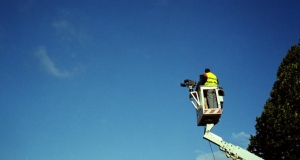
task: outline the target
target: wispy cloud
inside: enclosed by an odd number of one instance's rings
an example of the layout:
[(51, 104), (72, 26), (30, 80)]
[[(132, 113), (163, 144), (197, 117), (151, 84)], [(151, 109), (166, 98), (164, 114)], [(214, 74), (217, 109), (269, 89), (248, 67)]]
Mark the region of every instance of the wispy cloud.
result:
[(249, 143), (250, 134), (248, 134), (242, 131), (242, 132), (235, 134), (237, 133), (232, 133), (231, 138), (229, 139), (233, 140), (233, 141), (238, 143), (238, 145), (242, 145), (239, 147), (246, 148)]
[(56, 77), (70, 77), (75, 73), (73, 72), (64, 70), (64, 71), (61, 70), (56, 67), (54, 63), (49, 57), (45, 48), (44, 47), (40, 47), (35, 51), (35, 55), (39, 58), (41, 64), (46, 70), (47, 71), (52, 75)]
[(225, 153), (221, 151), (217, 151), (212, 153), (210, 152), (211, 153), (206, 153), (199, 151), (197, 151), (198, 156), (197, 156), (196, 160), (215, 160), (213, 159), (222, 160), (228, 160), (228, 159)]
[(90, 37), (84, 31), (79, 29), (79, 28), (74, 26), (70, 21), (64, 20), (60, 20), (52, 23), (52, 27), (54, 27), (60, 37), (60, 40), (65, 41), (74, 42), (78, 42), (81, 44), (82, 44), (89, 41), (90, 39)]

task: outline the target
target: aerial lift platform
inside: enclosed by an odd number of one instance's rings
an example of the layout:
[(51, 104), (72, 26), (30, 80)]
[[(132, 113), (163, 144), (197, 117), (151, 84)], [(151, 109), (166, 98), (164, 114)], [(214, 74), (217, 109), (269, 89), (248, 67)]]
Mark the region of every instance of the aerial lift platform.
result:
[[(220, 137), (211, 132), (212, 128), (218, 123), (221, 117), (223, 110), (223, 104), (224, 100), (223, 98), (225, 94), (222, 88), (217, 86), (199, 86), (196, 91), (194, 89), (196, 85), (196, 81), (186, 79), (180, 86), (189, 88), (189, 98), (192, 104), (196, 110), (197, 122), (197, 126), (206, 126), (203, 138), (219, 146), (221, 151), (225, 152), (227, 157), (236, 160), (263, 160), (263, 159), (248, 151), (238, 146), (226, 142)], [(206, 94), (207, 90), (214, 90), (215, 95), (216, 93), (217, 108), (210, 108), (206, 101)]]

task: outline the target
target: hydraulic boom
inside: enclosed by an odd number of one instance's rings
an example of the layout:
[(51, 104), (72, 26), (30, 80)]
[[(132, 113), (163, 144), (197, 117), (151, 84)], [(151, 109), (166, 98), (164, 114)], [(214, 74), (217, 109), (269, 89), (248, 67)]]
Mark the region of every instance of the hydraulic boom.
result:
[(234, 160), (263, 160), (263, 159), (248, 151), (238, 146), (236, 146), (230, 143), (225, 142), (222, 138), (218, 136), (211, 132), (212, 127), (213, 129), (214, 124), (207, 124), (206, 126), (205, 133), (203, 137), (205, 139), (219, 146), (221, 151), (225, 152), (227, 157), (230, 158), (232, 158)]

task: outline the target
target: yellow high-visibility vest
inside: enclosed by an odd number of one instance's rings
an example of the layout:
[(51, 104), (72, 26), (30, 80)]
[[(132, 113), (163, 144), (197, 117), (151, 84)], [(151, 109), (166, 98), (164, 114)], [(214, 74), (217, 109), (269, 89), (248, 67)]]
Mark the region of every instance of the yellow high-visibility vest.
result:
[(218, 86), (218, 83), (217, 76), (210, 72), (209, 72), (205, 74), (207, 78), (207, 80), (205, 84), (203, 85), (206, 86)]

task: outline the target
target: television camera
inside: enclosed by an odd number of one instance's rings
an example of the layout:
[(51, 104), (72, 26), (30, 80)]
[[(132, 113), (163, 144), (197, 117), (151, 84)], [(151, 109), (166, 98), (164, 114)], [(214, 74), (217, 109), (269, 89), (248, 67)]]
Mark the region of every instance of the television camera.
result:
[(180, 83), (181, 88), (182, 87), (186, 87), (190, 89), (189, 90), (190, 92), (194, 90), (193, 89), (196, 85), (196, 81), (190, 80), (191, 79), (186, 79), (185, 78), (184, 83)]

